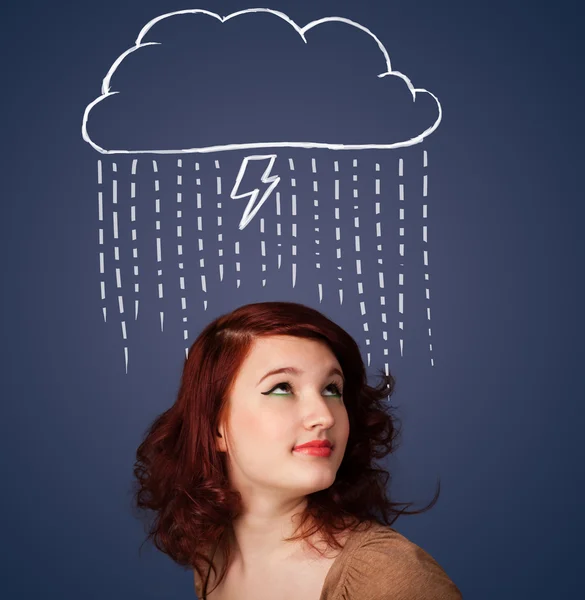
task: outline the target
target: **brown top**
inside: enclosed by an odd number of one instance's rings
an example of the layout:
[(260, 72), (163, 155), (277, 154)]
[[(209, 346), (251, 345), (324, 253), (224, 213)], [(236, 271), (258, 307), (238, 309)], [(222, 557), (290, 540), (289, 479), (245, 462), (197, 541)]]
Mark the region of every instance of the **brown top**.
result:
[[(325, 579), (319, 600), (462, 600), (461, 592), (437, 562), (425, 551), (392, 528), (375, 522), (369, 530), (365, 531), (360, 529), (350, 534), (343, 549), (333, 562)], [(203, 600), (207, 597), (196, 584), (196, 595)]]

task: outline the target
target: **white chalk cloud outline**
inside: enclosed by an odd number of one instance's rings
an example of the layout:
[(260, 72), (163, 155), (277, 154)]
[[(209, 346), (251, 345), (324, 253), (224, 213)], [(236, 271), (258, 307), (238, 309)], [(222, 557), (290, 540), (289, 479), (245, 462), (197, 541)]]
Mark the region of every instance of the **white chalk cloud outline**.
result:
[[(91, 102), (85, 109), (82, 124), (82, 138), (101, 154), (164, 154), (205, 153), (245, 149), (259, 149), (281, 147), (314, 148), (323, 148), (335, 150), (388, 149), (411, 146), (419, 143), (436, 130), (442, 120), (442, 109), (438, 98), (428, 90), (421, 88), (415, 88), (409, 78), (401, 72), (393, 71), (388, 53), (381, 41), (366, 27), (349, 19), (335, 16), (322, 18), (311, 22), (301, 28), (283, 12), (265, 8), (244, 9), (222, 17), (215, 13), (202, 9), (187, 9), (164, 14), (157, 17), (148, 22), (139, 33), (134, 46), (125, 51), (114, 61), (102, 83), (101, 95)], [(407, 85), (415, 103), (417, 93), (427, 93), (436, 101), (439, 115), (433, 125), (418, 135), (407, 140), (388, 144), (348, 144), (317, 142), (265, 142), (228, 144), (176, 150), (108, 150), (95, 143), (90, 137), (87, 131), (87, 123), (91, 110), (98, 104), (110, 96), (121, 93), (117, 91), (110, 91), (110, 81), (116, 70), (126, 57), (140, 48), (151, 45), (161, 45), (161, 42), (142, 42), (147, 33), (156, 23), (170, 17), (183, 14), (204, 14), (217, 19), (223, 23), (241, 14), (264, 12), (272, 14), (282, 19), (292, 26), (306, 44), (305, 32), (323, 23), (336, 21), (345, 23), (357, 28), (371, 36), (376, 42), (386, 61), (387, 71), (378, 75), (378, 77), (395, 76), (401, 78)]]

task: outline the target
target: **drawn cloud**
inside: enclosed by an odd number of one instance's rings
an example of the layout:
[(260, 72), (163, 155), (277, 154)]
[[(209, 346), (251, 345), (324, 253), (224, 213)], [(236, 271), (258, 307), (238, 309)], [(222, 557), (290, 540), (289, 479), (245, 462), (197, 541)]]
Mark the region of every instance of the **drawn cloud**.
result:
[(223, 17), (205, 10), (191, 9), (160, 15), (144, 26), (134, 44), (116, 59), (103, 80), (101, 94), (85, 108), (82, 126), (83, 139), (102, 154), (168, 154), (285, 147), (324, 148), (336, 150), (385, 149), (416, 145), (436, 130), (442, 118), (441, 106), (436, 96), (425, 89), (415, 88), (407, 76), (392, 69), (389, 55), (380, 40), (366, 27), (343, 17), (325, 17), (300, 27), (282, 12), (266, 9), (247, 9)]

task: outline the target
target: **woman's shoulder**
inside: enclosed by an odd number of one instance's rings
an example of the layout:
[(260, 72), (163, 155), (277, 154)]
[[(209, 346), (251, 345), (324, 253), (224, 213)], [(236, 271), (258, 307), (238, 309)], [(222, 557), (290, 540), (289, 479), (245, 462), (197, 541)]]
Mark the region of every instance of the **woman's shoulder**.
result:
[(410, 600), (415, 597), (419, 600), (462, 600), (461, 592), (434, 558), (427, 552), (394, 529), (376, 522), (368, 522), (367, 526), (355, 531), (348, 541), (347, 549), (340, 558), (332, 578), (328, 578), (320, 600), (351, 600), (361, 597), (368, 597), (377, 600)]

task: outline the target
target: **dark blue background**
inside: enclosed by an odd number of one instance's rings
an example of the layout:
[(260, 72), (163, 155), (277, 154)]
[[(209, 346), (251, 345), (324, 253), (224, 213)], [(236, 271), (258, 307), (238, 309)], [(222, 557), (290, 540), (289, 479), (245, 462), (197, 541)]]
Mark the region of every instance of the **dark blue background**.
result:
[[(423, 515), (398, 519), (394, 527), (436, 558), (468, 599), (574, 598), (582, 588), (577, 576), (583, 560), (583, 382), (583, 191), (579, 173), (583, 163), (583, 67), (577, 3), (448, 2), (272, 2), (269, 7), (286, 13), (299, 24), (330, 15), (345, 16), (370, 28), (387, 47), (394, 67), (439, 97), (445, 113), (442, 124), (424, 146), (429, 152), (433, 351), (435, 368), (421, 348), (401, 359), (394, 346), (390, 358), (403, 425), (403, 444), (387, 464), (395, 475), (394, 499), (426, 505), (440, 476), (443, 490), (437, 506)], [(2, 596), (12, 600), (42, 597), (171, 599), (193, 597), (193, 578), (154, 549), (137, 552), (144, 535), (141, 524), (130, 515), (129, 489), (135, 450), (148, 424), (174, 401), (182, 366), (180, 337), (136, 328), (129, 374), (124, 372), (119, 329), (102, 321), (97, 268), (96, 154), (81, 138), (81, 119), (85, 106), (98, 95), (102, 79), (115, 58), (134, 42), (140, 28), (156, 15), (185, 8), (204, 8), (224, 15), (251, 6), (238, 2), (194, 3), (144, 2), (29, 3), (4, 9), (2, 21), (3, 136), (2, 165), (2, 442)], [(191, 340), (215, 316), (247, 301), (305, 296), (256, 288), (235, 296), (218, 294), (213, 309), (191, 321)], [(360, 322), (331, 301), (320, 306), (362, 342)], [(409, 322), (423, 331), (422, 319)], [(371, 367), (382, 367), (379, 355)]]

